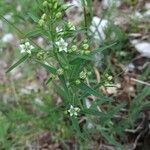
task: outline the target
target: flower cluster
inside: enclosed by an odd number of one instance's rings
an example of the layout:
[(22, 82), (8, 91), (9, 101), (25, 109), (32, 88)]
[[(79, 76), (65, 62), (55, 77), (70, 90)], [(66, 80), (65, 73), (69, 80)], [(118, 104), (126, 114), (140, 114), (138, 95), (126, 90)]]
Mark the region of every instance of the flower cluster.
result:
[(58, 76), (59, 75), (63, 75), (64, 71), (62, 68), (59, 68), (57, 71)]
[(87, 72), (86, 71), (82, 71), (82, 73), (81, 71), (79, 75), (80, 79), (85, 79), (87, 75)]
[(68, 111), (70, 114), (70, 116), (77, 116), (79, 111), (80, 111), (80, 108), (76, 107), (75, 107), (71, 105), (69, 110)]
[(20, 52), (22, 53), (26, 53), (31, 54), (31, 53), (34, 48), (35, 47), (28, 42), (24, 42), (26, 43), (20, 45)]
[(113, 83), (112, 82), (113, 77), (110, 75), (106, 73), (104, 77), (105, 81), (105, 85), (109, 85)]
[(44, 13), (41, 17), (41, 18), (38, 23), (40, 27), (41, 25), (41, 28), (44, 24), (46, 19), (46, 14)]
[(68, 44), (69, 43), (65, 42), (63, 38), (62, 38), (56, 42), (57, 47), (58, 45), (59, 51), (59, 52), (63, 52), (61, 51), (67, 52), (67, 48)]

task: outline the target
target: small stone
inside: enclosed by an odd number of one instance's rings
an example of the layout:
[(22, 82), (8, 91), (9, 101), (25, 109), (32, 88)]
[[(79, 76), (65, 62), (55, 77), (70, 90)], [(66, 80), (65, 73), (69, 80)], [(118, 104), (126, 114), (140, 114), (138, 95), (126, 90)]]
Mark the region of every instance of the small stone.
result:
[(2, 42), (7, 43), (11, 43), (14, 39), (14, 38), (13, 34), (9, 33), (5, 34), (2, 38)]
[(148, 42), (137, 40), (132, 40), (131, 42), (132, 44), (139, 53), (141, 53), (141, 55), (145, 57), (150, 58), (150, 43)]

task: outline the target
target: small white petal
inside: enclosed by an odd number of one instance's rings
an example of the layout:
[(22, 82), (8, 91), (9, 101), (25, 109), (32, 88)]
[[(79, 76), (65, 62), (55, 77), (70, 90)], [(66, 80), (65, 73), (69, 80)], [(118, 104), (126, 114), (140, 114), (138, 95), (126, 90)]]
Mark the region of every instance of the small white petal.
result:
[(25, 53), (25, 49), (21, 49), (20, 51), (21, 53)]
[(75, 107), (75, 109), (74, 107), (75, 111), (79, 111), (79, 108)]
[(59, 52), (62, 52), (63, 50), (64, 49), (59, 49)]
[(59, 45), (59, 42), (56, 42), (56, 45)]
[(23, 44), (21, 44), (20, 47), (21, 49), (25, 49), (25, 45)]
[(67, 52), (67, 48), (64, 48), (63, 51)]
[(30, 46), (30, 44), (31, 43), (27, 42), (26, 41), (25, 46)]
[(34, 47), (33, 45), (30, 45), (30, 48), (31, 50), (35, 48)]
[(59, 40), (62, 42), (64, 42), (64, 39), (62, 38)]
[(77, 116), (77, 112), (74, 112), (74, 115)]
[(27, 53), (31, 54), (31, 50), (27, 50)]
[(68, 44), (67, 41), (66, 43), (65, 41), (64, 46), (66, 46), (67, 48)]

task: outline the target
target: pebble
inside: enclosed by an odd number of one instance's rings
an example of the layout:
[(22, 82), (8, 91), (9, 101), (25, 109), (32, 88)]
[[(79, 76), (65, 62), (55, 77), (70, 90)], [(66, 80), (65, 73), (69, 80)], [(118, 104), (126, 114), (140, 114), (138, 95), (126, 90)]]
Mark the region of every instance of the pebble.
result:
[(145, 17), (150, 17), (150, 10), (148, 10), (142, 15)]
[(12, 33), (9, 33), (5, 34), (2, 38), (2, 42), (7, 43), (11, 43), (14, 39), (14, 37)]
[(119, 0), (103, 0), (102, 3), (103, 8), (106, 9), (112, 7), (114, 4), (117, 8), (118, 7), (121, 5), (121, 1)]
[(105, 28), (107, 28), (108, 24), (108, 20), (104, 19), (102, 19), (98, 18), (100, 17), (94, 16), (92, 20), (92, 23), (90, 27), (91, 32), (94, 33), (94, 38), (100, 41), (103, 41), (106, 37), (105, 33), (104, 32)]
[(150, 42), (143, 41), (137, 40), (132, 40), (131, 43), (140, 54), (145, 57), (150, 58)]

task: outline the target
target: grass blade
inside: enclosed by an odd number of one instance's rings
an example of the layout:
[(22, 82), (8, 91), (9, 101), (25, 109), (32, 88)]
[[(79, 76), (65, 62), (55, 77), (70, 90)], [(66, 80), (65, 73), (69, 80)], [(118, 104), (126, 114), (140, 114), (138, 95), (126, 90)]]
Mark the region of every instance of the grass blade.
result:
[(38, 63), (43, 67), (49, 72), (55, 75), (56, 75), (57, 71), (56, 69), (48, 65), (41, 62), (37, 60), (35, 61)]
[(29, 56), (27, 53), (25, 56), (24, 56), (20, 59), (14, 64), (9, 68), (8, 69), (6, 72), (7, 73), (11, 71), (19, 65), (26, 60)]

